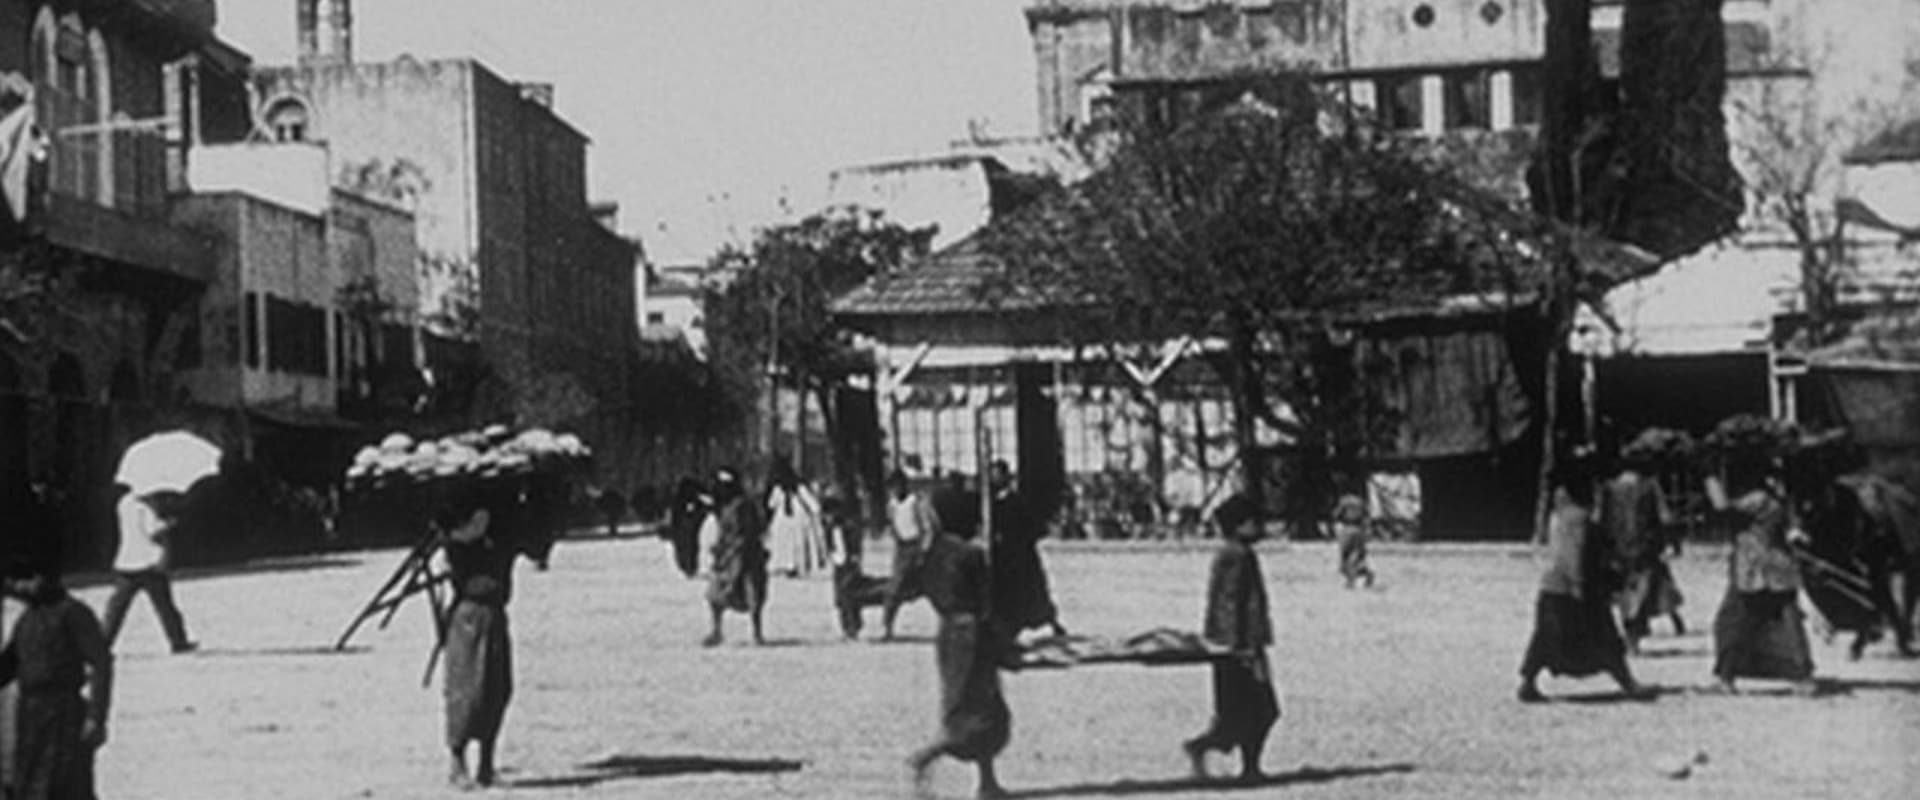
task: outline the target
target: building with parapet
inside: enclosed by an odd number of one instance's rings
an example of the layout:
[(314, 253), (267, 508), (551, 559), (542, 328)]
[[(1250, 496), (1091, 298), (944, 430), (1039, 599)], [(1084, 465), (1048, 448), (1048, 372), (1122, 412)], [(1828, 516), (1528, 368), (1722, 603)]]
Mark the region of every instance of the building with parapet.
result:
[(606, 228), (586, 198), (586, 136), (552, 109), (553, 86), (510, 82), (473, 59), (418, 60), (405, 56), (381, 64), (351, 59), (350, 11), (334, 0), (324, 48), (312, 2), (299, 3), (301, 55), (297, 64), (254, 69), (251, 86), (261, 135), (283, 141), (323, 141), (331, 152), (333, 185), (367, 195), (391, 198), (414, 213), (419, 259), (419, 312), (427, 324), (426, 372), (448, 409), (491, 417), (515, 416), (524, 424), (566, 425), (600, 448), (617, 447), (637, 344), (635, 290), (636, 244)]

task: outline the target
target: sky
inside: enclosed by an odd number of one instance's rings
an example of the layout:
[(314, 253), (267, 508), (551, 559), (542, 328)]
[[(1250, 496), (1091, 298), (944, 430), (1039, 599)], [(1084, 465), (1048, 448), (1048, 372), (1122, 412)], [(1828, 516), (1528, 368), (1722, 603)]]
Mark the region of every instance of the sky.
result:
[[(509, 80), (553, 83), (556, 111), (591, 139), (588, 155), (589, 198), (619, 202), (621, 232), (641, 238), (652, 262), (668, 264), (703, 260), (723, 243), (747, 241), (755, 228), (823, 205), (828, 173), (837, 167), (936, 152), (967, 134), (969, 121), (981, 121), (993, 136), (1029, 135), (1037, 128), (1034, 64), (1020, 0), (354, 0), (353, 48), (356, 61), (383, 61), (405, 53), (419, 59), (472, 57)], [(295, 50), (295, 0), (220, 0), (217, 33), (264, 65), (292, 62)]]

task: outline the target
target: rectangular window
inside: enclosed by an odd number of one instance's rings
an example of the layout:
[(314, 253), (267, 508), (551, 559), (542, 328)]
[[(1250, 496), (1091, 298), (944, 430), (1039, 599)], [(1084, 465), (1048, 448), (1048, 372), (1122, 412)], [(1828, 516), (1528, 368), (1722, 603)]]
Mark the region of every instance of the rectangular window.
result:
[(1491, 127), (1490, 73), (1484, 70), (1466, 70), (1449, 73), (1443, 76), (1445, 123), (1446, 129), (1458, 129), (1462, 128), (1485, 129)]
[(318, 307), (295, 303), (269, 296), (266, 301), (267, 332), (267, 360), (269, 369), (324, 378), (328, 373), (326, 345), (326, 312)]
[(1420, 130), (1423, 122), (1421, 75), (1413, 74), (1404, 74), (1376, 78), (1375, 93), (1382, 125), (1393, 130)]

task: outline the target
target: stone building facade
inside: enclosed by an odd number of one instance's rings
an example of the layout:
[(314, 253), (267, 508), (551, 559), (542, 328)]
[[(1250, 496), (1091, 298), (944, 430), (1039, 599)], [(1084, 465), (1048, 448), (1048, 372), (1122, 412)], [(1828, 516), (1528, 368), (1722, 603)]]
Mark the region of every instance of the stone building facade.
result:
[[(65, 558), (70, 565), (96, 564), (111, 554), (111, 533), (102, 499), (122, 446), (182, 401), (172, 382), (199, 296), (210, 278), (215, 246), (207, 238), (169, 225), (168, 200), (183, 172), (184, 146), (169, 146), (169, 132), (191, 134), (172, 138), (190, 141), (229, 120), (218, 112), (206, 119), (184, 115), (187, 79), (203, 70), (231, 69), (245, 62), (213, 38), (214, 4), (209, 0), (74, 2), (70, 0), (0, 0), (0, 71), (32, 85), (32, 113), (47, 138), (46, 159), (31, 169), (25, 220), (0, 235), (0, 268), (6, 273), (5, 331), (0, 333), (0, 504), (0, 517), (14, 519), (30, 483), (42, 484), (64, 503)], [(0, 113), (17, 110), (24, 97), (0, 97)], [(47, 290), (21, 293), (22, 281), (49, 280)]]
[(565, 425), (598, 447), (617, 446), (637, 342), (634, 273), (638, 247), (599, 223), (585, 196), (586, 137), (552, 110), (550, 86), (510, 83), (472, 59), (362, 63), (331, 57), (303, 59), (303, 64), (255, 69), (252, 81), (262, 133), (279, 139), (322, 142), (332, 151), (334, 185), (362, 194), (389, 197), (414, 213), (419, 260), (419, 310), (431, 333), (426, 350), (428, 374), (443, 383), (457, 379), (462, 365), (485, 365), (474, 391), (475, 413), (493, 417), (513, 415), (530, 424)]

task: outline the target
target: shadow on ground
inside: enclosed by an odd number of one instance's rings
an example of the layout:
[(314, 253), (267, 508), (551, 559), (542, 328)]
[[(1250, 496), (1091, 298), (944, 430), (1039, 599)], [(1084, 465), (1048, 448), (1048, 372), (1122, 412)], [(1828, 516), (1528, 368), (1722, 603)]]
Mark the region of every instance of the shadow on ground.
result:
[(1415, 766), (1409, 763), (1323, 767), (1308, 766), (1287, 772), (1267, 775), (1258, 780), (1242, 781), (1232, 778), (1201, 779), (1192, 777), (1146, 780), (1127, 780), (1016, 790), (1009, 793), (1011, 798), (1032, 798), (1121, 795), (1156, 795), (1164, 793), (1187, 791), (1202, 791), (1216, 793), (1338, 781), (1343, 780), (1414, 772)]
[(1662, 696), (1681, 694), (1683, 689), (1676, 687), (1642, 684), (1640, 693), (1628, 694), (1619, 690), (1605, 691), (1565, 695), (1555, 699), (1565, 702), (1583, 704), (1607, 704), (1652, 702)]
[(1632, 658), (1647, 659), (1659, 659), (1693, 657), (1710, 657), (1713, 653), (1709, 647), (1687, 647), (1660, 649), (1648, 648), (1643, 647), (1639, 652), (1632, 654)]
[[(175, 582), (181, 582), (238, 575), (298, 572), (326, 569), (345, 569), (359, 566), (365, 561), (363, 557), (339, 555), (313, 555), (256, 560), (232, 564), (184, 567), (171, 570), (169, 577)], [(70, 589), (79, 589), (112, 584), (115, 574), (107, 571), (89, 571), (69, 574), (63, 577), (63, 584)]]
[(802, 761), (783, 759), (738, 759), (701, 756), (653, 756), (618, 755), (581, 765), (573, 773), (510, 779), (504, 785), (515, 788), (579, 788), (614, 780), (693, 774), (720, 773), (746, 774), (796, 772), (804, 766)]

